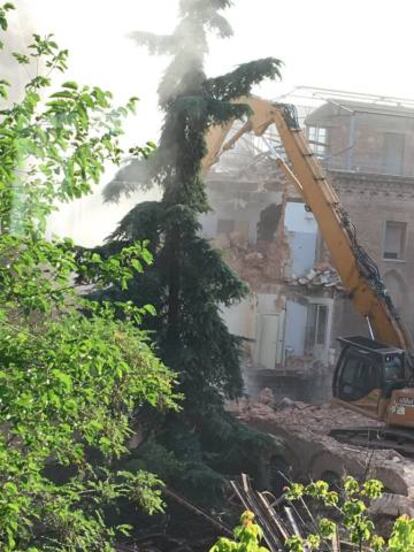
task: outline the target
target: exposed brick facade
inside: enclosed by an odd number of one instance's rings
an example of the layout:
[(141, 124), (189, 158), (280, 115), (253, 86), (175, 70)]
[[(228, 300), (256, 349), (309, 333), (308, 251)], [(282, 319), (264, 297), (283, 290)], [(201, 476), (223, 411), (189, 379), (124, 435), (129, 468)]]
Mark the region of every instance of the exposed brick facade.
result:
[(372, 174), (387, 174), (414, 177), (414, 109), (401, 107), (341, 101), (340, 104), (328, 102), (311, 113), (306, 120), (306, 126), (311, 127), (325, 128), (327, 133), (326, 164), (328, 168), (352, 171), (368, 172)]
[[(347, 335), (368, 335), (367, 323), (356, 312), (351, 302), (327, 275), (329, 263), (319, 239), (317, 226), (311, 214), (307, 215), (302, 199), (277, 169), (273, 159), (242, 148), (238, 143), (226, 165), (208, 176), (208, 194), (213, 210), (202, 218), (203, 233), (220, 248), (231, 266), (249, 285), (252, 293), (246, 301), (222, 313), (231, 331), (245, 339), (249, 360), (246, 366), (248, 387), (252, 392), (263, 386), (262, 376), (272, 388), (272, 380), (280, 392), (291, 395), (296, 387), (298, 374), (306, 379), (306, 386), (318, 386), (326, 398), (329, 394), (337, 337)], [(383, 278), (397, 308), (414, 336), (414, 240), (414, 110), (387, 109), (385, 114), (378, 113), (380, 106), (374, 108), (353, 106), (339, 112), (326, 104), (307, 117), (306, 124), (313, 129), (315, 153), (322, 156), (328, 175), (356, 229), (358, 239), (378, 265)], [(403, 253), (395, 259), (384, 258), (385, 228), (387, 221), (404, 227)], [(279, 378), (285, 378), (287, 387), (282, 389)], [(326, 385), (322, 386), (317, 376), (325, 380)]]
[[(328, 177), (336, 189), (343, 205), (356, 228), (358, 239), (377, 263), (385, 283), (400, 314), (414, 336), (414, 141), (414, 110), (400, 106), (390, 106), (341, 101), (340, 105), (328, 102), (309, 115), (306, 121), (307, 127), (325, 128), (326, 142), (323, 162), (328, 172)], [(355, 313), (351, 304), (343, 299), (337, 299), (335, 309), (333, 339), (338, 335), (362, 332), (367, 333), (366, 323)], [(384, 259), (385, 228), (388, 221), (405, 225), (403, 255), (398, 259)]]
[[(340, 197), (343, 207), (347, 210), (356, 229), (358, 239), (378, 265), (382, 276), (402, 317), (414, 335), (414, 179), (359, 174), (335, 171), (328, 174)], [(404, 256), (402, 260), (384, 259), (383, 254), (385, 225), (387, 221), (396, 221), (406, 223), (407, 227)], [(354, 313), (351, 304), (346, 305), (339, 301), (335, 317), (335, 334), (340, 335), (352, 333), (356, 333), (356, 329), (366, 332), (366, 324)]]

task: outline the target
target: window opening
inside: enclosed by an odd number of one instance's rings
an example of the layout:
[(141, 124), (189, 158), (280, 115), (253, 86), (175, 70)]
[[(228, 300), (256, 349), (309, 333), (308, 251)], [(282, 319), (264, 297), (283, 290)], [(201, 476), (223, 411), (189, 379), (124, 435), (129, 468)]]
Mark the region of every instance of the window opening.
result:
[(404, 222), (387, 221), (385, 225), (384, 245), (383, 254), (383, 259), (404, 259), (406, 237), (406, 228), (407, 224)]

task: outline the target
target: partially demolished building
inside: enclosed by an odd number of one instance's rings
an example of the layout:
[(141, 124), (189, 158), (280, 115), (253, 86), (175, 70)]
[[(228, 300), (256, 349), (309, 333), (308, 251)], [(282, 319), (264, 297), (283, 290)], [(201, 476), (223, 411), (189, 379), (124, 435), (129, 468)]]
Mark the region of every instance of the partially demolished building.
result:
[[(368, 334), (365, 322), (356, 314), (329, 259), (329, 255), (319, 235), (317, 223), (294, 187), (277, 168), (274, 157), (282, 154), (275, 130), (270, 130), (263, 141), (246, 134), (231, 151), (225, 153), (206, 179), (212, 211), (202, 219), (203, 233), (215, 242), (231, 266), (250, 287), (250, 294), (243, 302), (222, 312), (232, 332), (244, 338), (246, 357), (246, 375), (252, 391), (266, 385), (272, 386), (272, 379), (277, 378), (277, 388), (285, 380), (289, 391), (289, 378), (295, 378), (296, 398), (309, 398), (299, 389), (298, 380), (316, 382), (319, 393), (314, 399), (323, 399), (329, 394), (330, 374), (337, 352), (336, 336), (350, 334)], [(408, 325), (413, 328), (414, 281), (408, 277), (414, 270), (414, 241), (410, 239), (414, 229), (414, 103), (367, 96), (327, 92), (316, 107), (304, 110), (303, 119), (311, 145), (323, 164), (358, 232), (358, 238), (378, 264), (389, 292)]]

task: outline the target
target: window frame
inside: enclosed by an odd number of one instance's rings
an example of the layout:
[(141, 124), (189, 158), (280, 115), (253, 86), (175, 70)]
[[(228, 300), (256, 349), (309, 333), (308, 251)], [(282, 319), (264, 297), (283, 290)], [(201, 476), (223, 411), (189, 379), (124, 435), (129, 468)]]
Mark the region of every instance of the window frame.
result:
[(324, 126), (309, 125), (306, 130), (306, 134), (307, 138), (310, 148), (315, 155), (319, 158), (326, 158), (328, 151), (328, 128)]
[[(407, 221), (385, 220), (383, 227), (383, 232), (381, 254), (383, 261), (400, 262), (406, 262), (407, 237), (408, 231), (408, 225)], [(401, 243), (399, 255), (398, 257), (392, 257), (386, 256), (386, 250), (385, 252), (386, 243), (387, 229), (388, 225), (399, 225), (402, 229)]]
[[(314, 301), (309, 303), (307, 312), (306, 329), (305, 348), (310, 351), (319, 346), (322, 347), (326, 347), (329, 341), (328, 331), (329, 327), (329, 320), (330, 312), (329, 305), (321, 302)], [(321, 316), (320, 310), (324, 309), (325, 313), (323, 323), (324, 326), (323, 331), (323, 342), (319, 341), (321, 327), (320, 329)], [(310, 322), (311, 310), (315, 310), (314, 331), (311, 335), (309, 330), (310, 326)]]
[[(358, 401), (366, 397), (376, 389), (383, 390), (383, 365), (377, 367), (375, 360), (370, 356), (357, 351), (351, 351), (340, 359), (341, 365), (339, 369), (339, 380), (337, 383), (338, 396), (341, 400), (354, 401)], [(353, 372), (358, 378), (353, 377), (351, 382), (344, 382), (345, 372), (351, 362), (356, 362)], [(369, 379), (365, 377), (369, 369), (371, 372), (371, 385), (368, 387)], [(347, 386), (353, 389), (345, 393), (344, 387)]]
[[(404, 176), (404, 167), (406, 147), (407, 147), (406, 133), (402, 132), (385, 131), (383, 134), (382, 159), (382, 170), (384, 174), (398, 176)], [(401, 139), (401, 148), (398, 150), (396, 149), (392, 152), (396, 158), (391, 157), (389, 159), (385, 153), (390, 150), (387, 146), (388, 142), (393, 144), (397, 136)], [(397, 167), (395, 170), (394, 166)]]

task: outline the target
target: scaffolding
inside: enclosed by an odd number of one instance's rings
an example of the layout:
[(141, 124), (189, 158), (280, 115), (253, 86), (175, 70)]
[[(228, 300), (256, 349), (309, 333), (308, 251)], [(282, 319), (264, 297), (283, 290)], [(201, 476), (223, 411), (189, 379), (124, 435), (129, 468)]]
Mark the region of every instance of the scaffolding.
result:
[[(296, 105), (300, 126), (305, 127), (311, 147), (326, 169), (361, 173), (365, 173), (414, 178), (414, 165), (408, 162), (408, 157), (412, 157), (411, 135), (414, 149), (414, 100), (412, 99), (305, 86), (298, 86), (289, 92), (273, 99), (274, 103), (290, 103)], [(224, 154), (220, 163), (214, 168), (215, 172), (226, 173), (237, 178), (256, 170), (262, 172), (271, 171), (270, 160), (280, 157), (286, 160), (283, 148), (275, 127), (271, 126), (260, 138), (247, 133), (236, 143), (235, 147)], [(230, 137), (239, 130), (240, 125), (235, 124)]]

